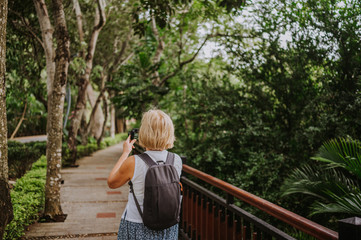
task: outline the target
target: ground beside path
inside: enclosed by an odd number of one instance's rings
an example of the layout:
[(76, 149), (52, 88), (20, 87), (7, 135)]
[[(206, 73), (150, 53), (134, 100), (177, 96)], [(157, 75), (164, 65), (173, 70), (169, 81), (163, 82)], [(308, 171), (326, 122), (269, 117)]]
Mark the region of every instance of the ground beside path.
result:
[(64, 180), (61, 191), (61, 204), (64, 214), (68, 214), (65, 222), (55, 223), (38, 223), (31, 225), (25, 235), (25, 239), (70, 239), (107, 240), (116, 239), (118, 229), (122, 212), (127, 202), (128, 190), (127, 184), (117, 189), (109, 189), (107, 185), (107, 177), (113, 167), (121, 154), (122, 146), (119, 143), (106, 149), (98, 151), (87, 157), (77, 160), (78, 168), (67, 168), (62, 170), (62, 177)]

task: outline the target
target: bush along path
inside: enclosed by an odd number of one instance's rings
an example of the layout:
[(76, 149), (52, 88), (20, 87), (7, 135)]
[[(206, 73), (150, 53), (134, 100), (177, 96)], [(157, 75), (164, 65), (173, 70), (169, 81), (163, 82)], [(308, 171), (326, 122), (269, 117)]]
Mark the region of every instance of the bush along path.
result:
[(105, 149), (94, 152), (91, 156), (83, 157), (77, 161), (79, 168), (64, 168), (61, 172), (64, 183), (61, 189), (61, 202), (62, 208), (67, 217), (64, 222), (38, 222), (28, 227), (23, 239), (67, 239), (71, 238), (76, 239), (90, 239), (94, 240), (101, 239), (114, 239), (117, 233), (122, 212), (127, 202), (128, 186), (113, 190), (109, 189), (107, 185), (107, 177), (109, 173), (121, 154), (122, 150), (121, 144), (117, 144)]

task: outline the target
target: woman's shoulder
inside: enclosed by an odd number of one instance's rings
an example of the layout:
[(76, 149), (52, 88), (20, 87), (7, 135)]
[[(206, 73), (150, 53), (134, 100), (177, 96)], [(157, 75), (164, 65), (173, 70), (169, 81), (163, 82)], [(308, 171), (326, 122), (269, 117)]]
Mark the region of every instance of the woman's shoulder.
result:
[(167, 151), (172, 153), (176, 156), (174, 156), (174, 161), (177, 162), (182, 162), (182, 160), (180, 156), (176, 153), (169, 151)]
[(182, 164), (183, 166), (182, 160), (180, 156), (178, 154), (174, 153), (175, 154), (174, 161), (174, 166), (176, 169), (179, 175), (181, 174), (182, 168)]

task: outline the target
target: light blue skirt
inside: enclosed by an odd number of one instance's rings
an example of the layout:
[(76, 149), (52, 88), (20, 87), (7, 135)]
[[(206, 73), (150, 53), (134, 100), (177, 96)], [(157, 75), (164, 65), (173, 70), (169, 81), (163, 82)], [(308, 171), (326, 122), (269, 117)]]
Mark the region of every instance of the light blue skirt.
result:
[(138, 223), (132, 222), (122, 219), (121, 218), (120, 228), (119, 226), (118, 236), (117, 240), (177, 240), (178, 238), (178, 224), (175, 225), (169, 228), (159, 231), (152, 230), (148, 228), (142, 223)]

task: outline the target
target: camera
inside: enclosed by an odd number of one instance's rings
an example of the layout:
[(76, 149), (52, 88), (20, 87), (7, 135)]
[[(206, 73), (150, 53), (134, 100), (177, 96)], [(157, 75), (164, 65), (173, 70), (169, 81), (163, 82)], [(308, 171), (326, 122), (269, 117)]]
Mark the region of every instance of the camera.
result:
[(137, 128), (132, 129), (129, 133), (128, 131), (128, 137), (130, 134), (130, 140), (137, 139), (138, 139), (138, 135), (139, 129)]

